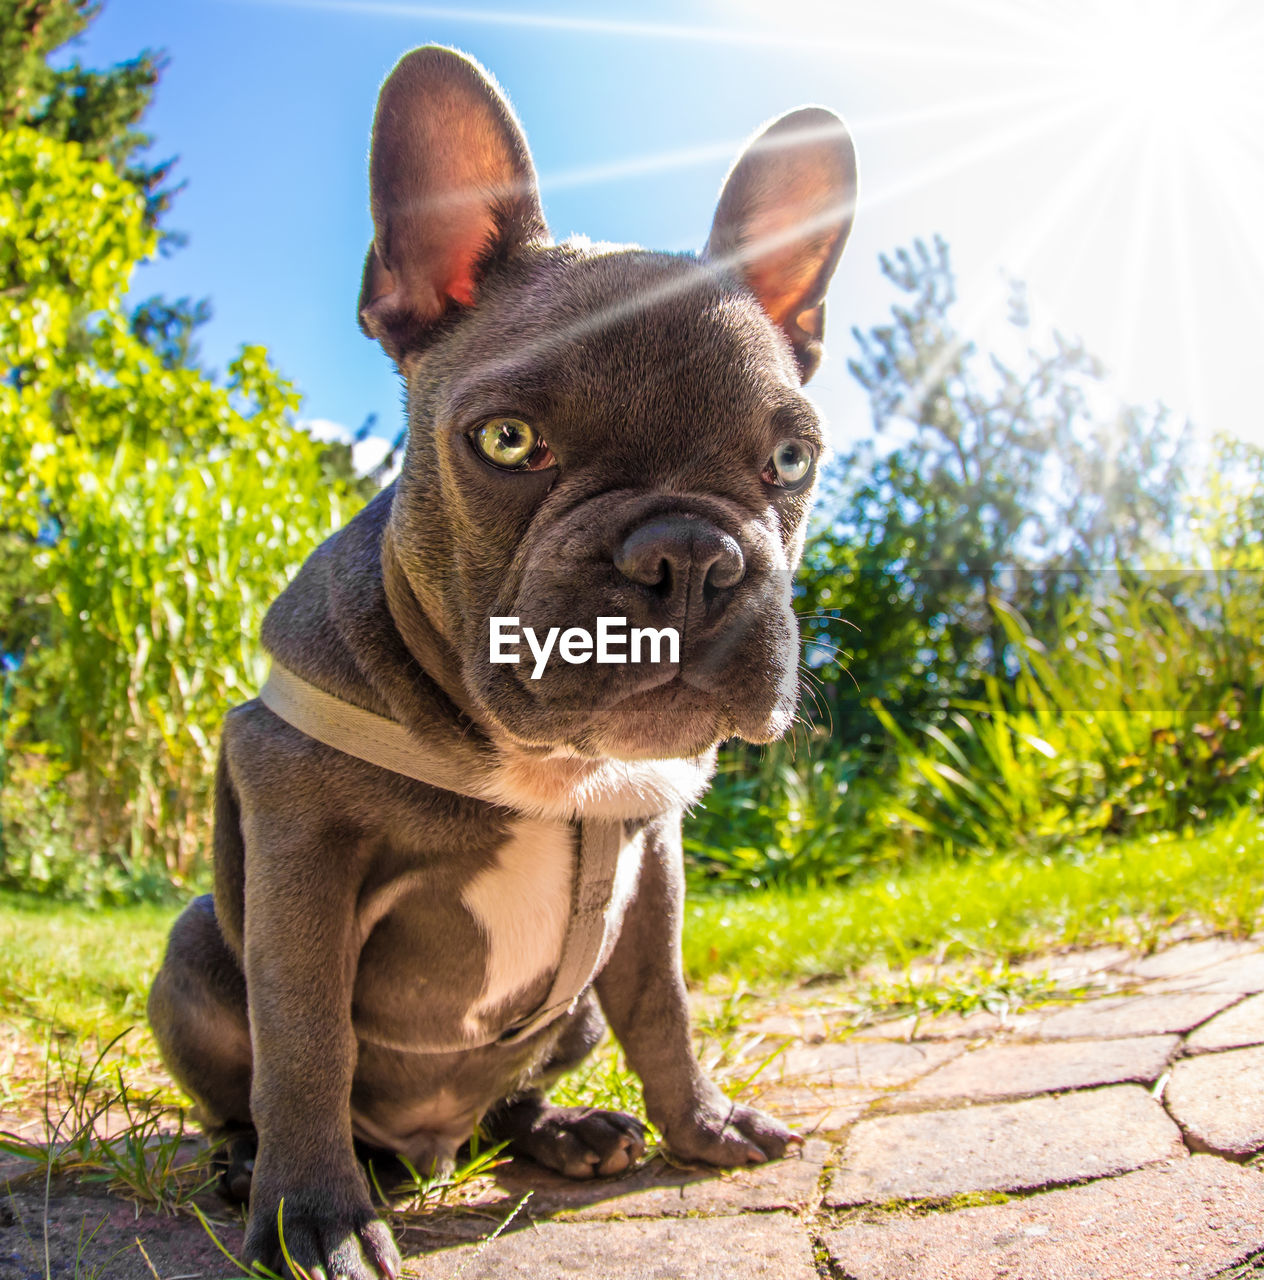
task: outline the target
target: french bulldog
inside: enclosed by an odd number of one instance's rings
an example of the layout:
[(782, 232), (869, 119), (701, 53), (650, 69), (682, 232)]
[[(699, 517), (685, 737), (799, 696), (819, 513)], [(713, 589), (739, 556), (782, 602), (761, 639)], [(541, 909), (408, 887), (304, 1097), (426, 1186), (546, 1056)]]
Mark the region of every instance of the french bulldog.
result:
[[(196, 899), (176, 921), (148, 1009), (165, 1062), (228, 1152), (227, 1189), (249, 1203), (245, 1256), (282, 1271), (279, 1215), (289, 1257), (312, 1278), (398, 1276), (401, 1255), (371, 1200), (362, 1157), (395, 1152), (425, 1171), (446, 1168), (473, 1131), (577, 1179), (622, 1172), (645, 1153), (643, 1123), (617, 1112), (551, 1106), (544, 1091), (595, 1046), (608, 1023), (643, 1085), (647, 1115), (680, 1160), (729, 1167), (779, 1158), (797, 1138), (777, 1120), (726, 1099), (694, 1059), (681, 957), (683, 883), (681, 813), (704, 793), (721, 740), (772, 741), (791, 726), (797, 699), (798, 637), (790, 589), (823, 442), (818, 414), (800, 389), (820, 361), (824, 294), (849, 233), (857, 186), (853, 145), (840, 119), (818, 107), (780, 117), (747, 147), (726, 179), (703, 253), (671, 254), (549, 238), (524, 133), (491, 76), (461, 53), (430, 46), (405, 55), (380, 91), (369, 163), (374, 234), (364, 268), (358, 320), (396, 363), (406, 389), (409, 436), (399, 477), (312, 555), (267, 614), (261, 638), (283, 680), (226, 716), (214, 798), (214, 895)], [(513, 661), (490, 645), (493, 618), (539, 634), (617, 622), (676, 635), (635, 662)]]

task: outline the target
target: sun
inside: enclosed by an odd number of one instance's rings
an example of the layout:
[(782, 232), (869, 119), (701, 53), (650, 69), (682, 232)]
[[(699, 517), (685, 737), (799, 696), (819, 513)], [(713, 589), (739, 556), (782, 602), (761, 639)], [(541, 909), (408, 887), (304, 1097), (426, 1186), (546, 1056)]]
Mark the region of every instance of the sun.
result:
[(1068, 85), (1112, 119), (1124, 121), (1143, 132), (1158, 131), (1174, 143), (1203, 143), (1236, 130), (1259, 108), (1258, 68), (1251, 64), (1258, 44), (1250, 36), (1264, 31), (1264, 22), (1244, 20), (1245, 8), (1211, 2), (1189, 3), (1178, 0), (1112, 0), (1108, 3), (1084, 4), (1065, 26), (1051, 28), (1050, 63), (1065, 65)]
[[(931, 228), (952, 217), (963, 332), (984, 342), (1006, 314), (1006, 278), (1025, 278), (1048, 324), (1081, 337), (1104, 359), (1116, 391), (1127, 401), (1164, 401), (1200, 435), (1222, 431), (1264, 441), (1256, 374), (1239, 354), (1264, 322), (1264, 238), (1259, 229), (1264, 188), (1264, 4), (1245, 0), (896, 0), (885, 6), (842, 7), (833, 0), (780, 0), (800, 18), (818, 22), (822, 46), (836, 47), (840, 78), (862, 69), (895, 108), (860, 119), (856, 132), (861, 157), (899, 155), (902, 165), (862, 187), (860, 220), (921, 218)], [(772, 0), (749, 0), (747, 12), (768, 18)]]

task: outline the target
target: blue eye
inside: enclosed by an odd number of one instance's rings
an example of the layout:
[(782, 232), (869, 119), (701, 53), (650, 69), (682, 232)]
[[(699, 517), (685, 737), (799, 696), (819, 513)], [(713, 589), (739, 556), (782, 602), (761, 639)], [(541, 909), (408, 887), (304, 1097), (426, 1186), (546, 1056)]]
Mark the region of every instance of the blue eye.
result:
[(796, 488), (804, 482), (811, 472), (815, 456), (811, 445), (801, 439), (786, 439), (777, 444), (762, 474), (765, 483), (784, 488)]

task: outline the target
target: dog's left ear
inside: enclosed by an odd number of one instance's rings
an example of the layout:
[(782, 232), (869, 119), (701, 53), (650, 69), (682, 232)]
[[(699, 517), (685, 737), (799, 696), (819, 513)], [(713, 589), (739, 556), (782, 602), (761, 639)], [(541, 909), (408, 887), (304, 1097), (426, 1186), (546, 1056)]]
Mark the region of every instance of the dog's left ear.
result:
[(782, 116), (762, 131), (740, 156), (724, 183), (703, 259), (742, 277), (772, 321), (783, 330), (796, 354), (802, 380), (806, 383), (821, 361), (824, 320), (824, 296), (851, 229), (857, 189), (855, 152), (850, 135), (842, 120), (825, 108), (805, 107)]

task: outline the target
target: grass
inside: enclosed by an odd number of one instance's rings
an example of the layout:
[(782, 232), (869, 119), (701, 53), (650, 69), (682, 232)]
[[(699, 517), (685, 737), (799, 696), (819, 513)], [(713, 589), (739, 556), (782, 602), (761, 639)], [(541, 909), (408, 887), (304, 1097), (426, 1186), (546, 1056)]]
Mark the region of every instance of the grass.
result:
[(13, 1016), (50, 1026), (79, 1039), (98, 1036), (107, 1040), (144, 1020), (148, 984), (160, 961), (165, 940), (178, 908), (151, 905), (96, 907), (68, 904), (8, 892), (0, 894), (0, 952), (5, 958), (0, 970), (0, 1009)]
[(1113, 942), (1148, 948), (1170, 927), (1184, 921), (1201, 930), (1245, 935), (1260, 925), (1264, 903), (1264, 820), (1245, 808), (1232, 817), (1182, 836), (1160, 835), (1049, 856), (995, 856), (962, 861), (925, 859), (890, 875), (836, 886), (697, 899), (689, 905), (685, 930), (685, 967), (693, 981), (757, 986), (848, 973), (875, 959), (899, 966), (919, 956), (1013, 958), (1050, 948)]
[(38, 1176), (47, 1188), (53, 1178), (71, 1174), (86, 1182), (100, 1182), (128, 1198), (171, 1212), (183, 1206), (213, 1181), (205, 1151), (191, 1157), (185, 1147), (184, 1113), (164, 1101), (157, 1092), (141, 1093), (125, 1079), (123, 1067), (110, 1059), (116, 1042), (109, 1042), (89, 1056), (73, 1049), (69, 1057), (59, 1048), (46, 1058), (42, 1102), (42, 1125), (37, 1133), (0, 1132), (0, 1154), (21, 1157), (31, 1162), (27, 1177)]
[[(199, 1143), (192, 1151), (187, 1141), (184, 1112), (155, 1093), (141, 1094), (126, 1080), (123, 1068), (113, 1059), (114, 1041), (88, 1055), (54, 1041), (46, 1058), (41, 1123), (34, 1131), (10, 1132), (0, 1129), (0, 1156), (17, 1156), (27, 1161), (25, 1170), (5, 1181), (5, 1194), (22, 1185), (42, 1189), (45, 1224), (51, 1202), (64, 1180), (104, 1186), (109, 1192), (154, 1211), (193, 1214), (237, 1274), (277, 1279), (276, 1273), (260, 1266), (248, 1270), (226, 1247), (197, 1200), (208, 1193), (217, 1179), (211, 1152)], [(467, 1187), (490, 1173), (503, 1159), (503, 1144), (480, 1150), (476, 1137), (467, 1160), (453, 1171), (429, 1177), (401, 1158), (405, 1172), (383, 1186), (373, 1165), (369, 1169), (371, 1181), (396, 1227), (456, 1202)], [(96, 1280), (110, 1273), (95, 1266), (87, 1273), (81, 1265), (85, 1251), (106, 1222), (103, 1217), (89, 1233), (85, 1216), (78, 1240), (74, 1276)], [(530, 1192), (483, 1243), (488, 1245), (502, 1232), (529, 1197)], [(52, 1274), (53, 1257), (46, 1227), (42, 1248), (45, 1273)], [(151, 1273), (158, 1276), (139, 1236), (133, 1241)], [(309, 1274), (284, 1255), (294, 1274), (306, 1278)], [(134, 1247), (128, 1242), (102, 1265), (108, 1268), (114, 1258)], [(27, 1231), (28, 1241), (38, 1257), (42, 1245)], [(284, 1232), (280, 1209), (277, 1216), (284, 1251)]]
[[(922, 860), (888, 875), (826, 887), (759, 891), (692, 899), (687, 908), (684, 963), (691, 982), (733, 993), (729, 1023), (740, 1015), (742, 991), (849, 973), (874, 960), (901, 967), (918, 958), (1005, 961), (1045, 949), (1113, 941), (1144, 948), (1180, 921), (1207, 932), (1249, 933), (1260, 924), (1264, 908), (1264, 819), (1246, 810), (1188, 835), (1151, 837), (1042, 857), (1001, 855), (964, 861)], [(0, 893), (0, 1006), (10, 1018), (61, 1037), (104, 1043), (130, 1028), (143, 1028), (145, 995), (176, 909), (153, 906), (87, 908)], [(143, 1030), (121, 1042), (126, 1052), (153, 1053)]]

